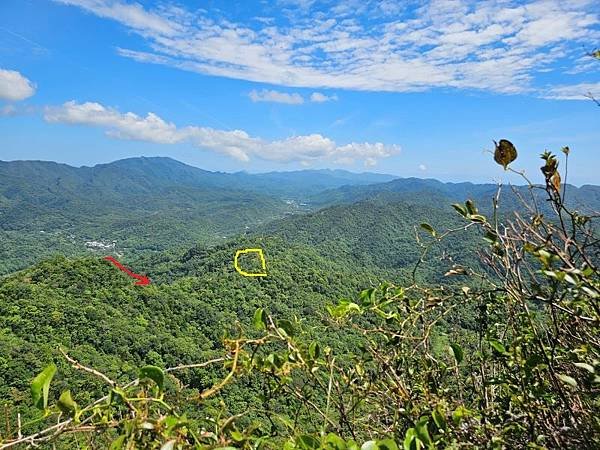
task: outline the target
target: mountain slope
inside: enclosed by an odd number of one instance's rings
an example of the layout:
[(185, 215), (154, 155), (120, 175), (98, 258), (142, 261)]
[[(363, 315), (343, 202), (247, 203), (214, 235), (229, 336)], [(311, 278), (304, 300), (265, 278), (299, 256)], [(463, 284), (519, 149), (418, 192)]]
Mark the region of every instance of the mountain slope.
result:
[[(57, 349), (61, 345), (82, 363), (100, 367), (114, 379), (135, 375), (136, 367), (147, 363), (171, 366), (196, 362), (214, 357), (214, 350), (220, 348), (224, 333), (237, 333), (236, 321), (250, 325), (255, 308), (264, 307), (284, 318), (303, 313), (311, 325), (318, 325), (326, 305), (343, 296), (350, 296), (378, 280), (363, 270), (350, 270), (343, 265), (323, 258), (309, 247), (288, 244), (279, 239), (258, 242), (243, 238), (211, 248), (196, 247), (173, 259), (163, 254), (148, 255), (130, 266), (137, 272), (148, 274), (153, 282), (148, 286), (135, 286), (132, 279), (101, 258), (52, 258), (0, 280), (0, 356), (0, 398), (20, 405), (22, 395), (28, 388), (28, 382), (46, 362), (62, 360)], [(234, 250), (259, 244), (266, 253), (268, 276), (264, 279), (243, 277), (233, 269)], [(210, 385), (205, 371), (190, 373), (185, 382), (194, 388)], [(78, 386), (89, 384), (89, 380), (79, 378), (64, 367)], [(154, 259), (162, 260), (161, 264), (142, 264)]]
[[(26, 161), (0, 162), (0, 174), (6, 181), (1, 186), (0, 195), (6, 194), (10, 198), (23, 194), (40, 194), (40, 185), (52, 192), (57, 189), (73, 195), (78, 194), (94, 195), (95, 190), (116, 195), (146, 193), (155, 189), (170, 186), (200, 187), (208, 189), (242, 190), (277, 196), (290, 196), (298, 198), (324, 190), (349, 185), (362, 185), (385, 182), (396, 178), (390, 175), (371, 173), (354, 173), (341, 170), (309, 170), (285, 172), (272, 172), (260, 174), (212, 172), (193, 167), (167, 157), (141, 157), (119, 160), (111, 163), (79, 168), (53, 162), (37, 161)], [(6, 185), (9, 181), (14, 184), (11, 190)]]
[[(259, 174), (209, 172), (166, 158), (131, 158), (97, 166), (76, 168), (57, 163), (34, 161), (0, 162), (0, 275), (22, 268), (39, 259), (56, 253), (78, 255), (94, 249), (102, 253), (115, 252), (120, 256), (129, 257), (143, 253), (171, 250), (176, 252), (198, 243), (214, 245), (242, 232), (250, 233), (273, 220), (322, 207), (375, 200), (378, 205), (371, 210), (335, 210), (324, 213), (327, 217), (320, 229), (314, 228), (322, 217), (316, 215), (279, 224), (261, 230), (304, 245), (319, 245), (319, 234), (328, 235), (331, 248), (324, 255), (331, 258), (337, 250), (351, 256), (352, 260), (386, 269), (404, 266), (419, 253), (407, 236), (413, 236), (415, 230), (401, 227), (396, 235), (390, 232), (393, 223), (401, 223), (415, 212), (418, 221), (451, 223), (449, 204), (471, 198), (484, 210), (489, 209), (497, 187), (491, 184), (451, 183), (411, 178), (368, 184), (393, 178), (387, 175), (365, 173), (359, 174), (336, 170), (316, 170)], [(567, 187), (568, 204), (587, 210), (600, 210), (600, 186)], [(362, 229), (348, 229), (341, 232), (348, 240), (330, 235), (352, 214), (361, 214)], [(520, 208), (518, 197), (505, 186), (502, 202), (506, 211)], [(381, 245), (382, 252), (370, 252), (386, 239), (393, 242), (397, 239), (406, 240), (395, 249), (401, 256), (387, 254), (389, 246)], [(517, 187), (520, 195), (529, 196), (529, 188)], [(377, 218), (383, 218), (373, 230), (367, 225)], [(397, 216), (402, 209), (410, 212), (404, 217)], [(391, 201), (391, 211), (382, 206)]]
[[(311, 202), (316, 206), (324, 206), (342, 203), (351, 203), (369, 198), (384, 193), (394, 193), (402, 196), (407, 199), (414, 198), (422, 198), (433, 205), (440, 204), (440, 200), (452, 203), (461, 203), (468, 199), (472, 199), (483, 208), (490, 207), (499, 187), (494, 184), (452, 183), (445, 183), (432, 179), (404, 178), (398, 178), (389, 182), (373, 184), (366, 186), (343, 186), (339, 188), (331, 189), (312, 197)], [(586, 185), (579, 187), (568, 185), (566, 199), (568, 204), (573, 208), (589, 211), (600, 211), (600, 186)], [(501, 202), (507, 210), (514, 210), (521, 207), (521, 203), (514, 191), (527, 200), (531, 198), (530, 189), (525, 186), (504, 186), (501, 195)], [(545, 196), (535, 189), (539, 203), (543, 204)]]
[(141, 159), (113, 164), (79, 169), (56, 163), (32, 162), (0, 163), (0, 274), (24, 267), (41, 256), (48, 255), (55, 250), (68, 254), (86, 252), (86, 241), (99, 248), (115, 246), (121, 252), (160, 250), (179, 246), (188, 247), (197, 242), (212, 242), (293, 210), (291, 206), (277, 198), (245, 190), (226, 189), (210, 181), (202, 182), (204, 174), (208, 179), (220, 176), (171, 161)]
[(127, 255), (143, 252), (189, 247), (197, 242), (216, 243), (227, 237), (279, 217), (307, 209), (297, 204), (305, 197), (320, 190), (352, 183), (359, 184), (392, 179), (391, 175), (355, 174), (343, 171), (307, 171), (259, 174), (210, 172), (189, 166), (169, 158), (132, 158), (95, 166), (78, 168), (52, 162), (30, 161), (0, 162), (0, 275), (24, 267), (37, 259), (57, 252), (70, 255), (80, 254), (90, 247), (101, 251), (115, 250)]
[[(453, 228), (460, 228), (464, 223), (451, 207), (450, 202), (437, 198), (438, 204), (434, 206), (423, 196), (409, 197), (389, 191), (349, 205), (343, 204), (329, 207), (303, 215), (299, 215), (273, 221), (257, 228), (256, 235), (267, 237), (277, 237), (294, 244), (311, 246), (323, 257), (343, 263), (352, 268), (363, 267), (379, 273), (385, 273), (389, 276), (408, 275), (423, 253), (423, 247), (418, 244), (416, 236), (418, 233), (424, 243), (429, 241), (420, 227), (420, 223), (428, 223), (440, 231)], [(461, 234), (451, 235), (439, 244), (433, 245), (428, 254), (430, 258), (438, 258), (446, 251), (454, 254), (454, 263), (461, 262), (461, 256), (468, 252), (479, 239), (475, 234), (467, 232)], [(439, 264), (437, 278), (444, 267), (448, 267), (452, 264), (449, 260)], [(430, 281), (434, 273), (424, 274)], [(465, 262), (474, 263), (471, 258)], [(460, 255), (455, 249), (461, 248)]]

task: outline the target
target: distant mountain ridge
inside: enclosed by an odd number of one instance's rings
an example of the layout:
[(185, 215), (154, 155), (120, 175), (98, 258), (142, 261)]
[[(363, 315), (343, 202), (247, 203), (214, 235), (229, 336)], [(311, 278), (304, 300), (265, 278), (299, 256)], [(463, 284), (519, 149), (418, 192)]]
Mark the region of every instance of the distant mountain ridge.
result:
[(167, 158), (140, 158), (126, 159), (90, 167), (75, 167), (54, 162), (34, 161), (0, 162), (0, 274), (24, 267), (37, 259), (58, 252), (66, 255), (85, 253), (87, 242), (99, 249), (110, 248), (123, 254), (160, 251), (202, 243), (214, 243), (268, 221), (307, 209), (301, 202), (317, 192), (351, 183), (364, 184), (368, 181), (386, 181), (393, 177), (376, 174), (356, 174), (340, 171), (314, 171), (290, 173), (288, 181), (283, 173), (258, 174), (210, 172)]
[[(350, 256), (358, 248), (368, 248), (378, 232), (379, 241), (397, 238), (395, 228), (407, 234), (417, 220), (450, 222), (449, 214), (455, 215), (449, 204), (473, 199), (482, 210), (489, 208), (497, 188), (494, 184), (446, 183), (431, 179), (403, 178), (371, 173), (358, 174), (341, 170), (308, 170), (257, 174), (212, 172), (190, 166), (169, 158), (141, 156), (89, 167), (75, 167), (54, 162), (34, 161), (0, 162), (0, 275), (25, 267), (40, 258), (55, 254), (78, 255), (90, 248), (105, 249), (127, 256), (177, 250), (195, 245), (215, 245), (240, 234), (271, 233), (302, 245), (316, 245), (321, 234), (337, 248), (352, 234), (355, 246), (344, 251)], [(587, 210), (600, 211), (600, 186), (567, 186), (567, 198), (570, 205), (582, 206)], [(503, 203), (505, 210), (518, 209), (518, 196), (510, 193), (510, 187), (504, 187)], [(386, 257), (378, 247), (382, 260), (368, 256), (370, 262), (382, 268), (396, 257)], [(412, 240), (402, 235), (397, 244), (408, 254)], [(358, 215), (372, 226), (363, 226), (352, 222)], [(519, 194), (530, 195), (527, 187), (517, 186)], [(365, 261), (363, 255), (354, 253), (352, 261)], [(413, 212), (396, 215), (394, 208)], [(338, 206), (320, 215), (317, 210)], [(396, 268), (406, 258), (390, 264)], [(333, 253), (328, 250), (324, 254), (330, 257)], [(272, 227), (267, 224), (278, 219)]]
[[(69, 188), (69, 183), (65, 183), (65, 176), (75, 177), (87, 187), (105, 187), (118, 190), (120, 184), (111, 184), (114, 177), (126, 177), (137, 182), (136, 190), (154, 189), (170, 185), (252, 191), (273, 196), (303, 196), (319, 205), (353, 202), (384, 192), (409, 193), (427, 192), (441, 195), (454, 201), (495, 192), (498, 186), (492, 183), (444, 182), (430, 178), (400, 177), (392, 175), (369, 172), (356, 173), (340, 169), (311, 169), (291, 171), (274, 171), (262, 173), (208, 171), (167, 157), (134, 157), (96, 165), (77, 167), (50, 161), (0, 161), (0, 174), (4, 177), (34, 177), (41, 182), (61, 184), (63, 188)], [(590, 197), (594, 199), (593, 203), (600, 202), (600, 185), (584, 185), (579, 187), (568, 185), (569, 193), (578, 197)], [(526, 186), (516, 186), (518, 190)]]
[(34, 175), (47, 183), (67, 176), (82, 183), (86, 186), (111, 187), (115, 177), (126, 177), (137, 182), (136, 189), (170, 185), (237, 190), (247, 190), (264, 193), (267, 188), (270, 195), (301, 197), (325, 190), (348, 185), (362, 185), (387, 182), (397, 178), (392, 175), (365, 172), (355, 173), (343, 170), (307, 170), (284, 172), (271, 172), (256, 174), (241, 172), (230, 173), (224, 172), (214, 172), (188, 165), (168, 157), (136, 157), (90, 166), (76, 167), (54, 162), (38, 161), (14, 161), (8, 162), (0, 161), (0, 175), (5, 176), (26, 176)]
[[(433, 179), (407, 178), (397, 178), (392, 181), (364, 186), (344, 186), (322, 192), (317, 196), (311, 197), (311, 202), (317, 207), (321, 207), (345, 203), (352, 203), (370, 198), (387, 194), (392, 194), (409, 199), (415, 195), (422, 196), (434, 201), (458, 202), (462, 203), (467, 199), (472, 199), (483, 205), (490, 205), (498, 189), (498, 184), (477, 184), (469, 182), (454, 183), (441, 181)], [(600, 212), (600, 186), (594, 185), (585, 185), (578, 187), (571, 185), (567, 185), (566, 194), (566, 201), (571, 207), (588, 211)], [(520, 208), (520, 202), (513, 190), (526, 199), (530, 199), (530, 190), (528, 186), (520, 185), (504, 185), (502, 189), (502, 199), (507, 209)], [(534, 191), (539, 202), (545, 201), (540, 189)]]

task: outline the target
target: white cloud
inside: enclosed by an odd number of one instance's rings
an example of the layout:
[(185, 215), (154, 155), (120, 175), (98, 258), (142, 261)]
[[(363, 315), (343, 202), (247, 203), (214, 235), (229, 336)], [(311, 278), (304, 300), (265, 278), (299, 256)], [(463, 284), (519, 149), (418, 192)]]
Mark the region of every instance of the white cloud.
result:
[[(253, 102), (268, 102), (290, 104), (296, 105), (305, 103), (304, 97), (298, 93), (289, 93), (264, 89), (259, 91), (253, 89), (248, 95)], [(332, 101), (337, 101), (338, 99), (336, 94), (329, 96), (319, 92), (313, 92), (307, 99), (314, 103), (322, 103)]]
[[(155, 12), (148, 12), (139, 3), (127, 3), (123, 1), (115, 0), (55, 0), (56, 2), (68, 5), (78, 6), (101, 17), (115, 20), (137, 31), (145, 33), (149, 35), (171, 35), (184, 30), (177, 22), (177, 20), (183, 20), (182, 15), (178, 18), (167, 11)], [(174, 9), (169, 12), (177, 12)]]
[(18, 112), (16, 107), (14, 105), (8, 104), (10, 105), (5, 105), (1, 107), (0, 108), (0, 117), (9, 117), (17, 115)]
[(23, 100), (34, 95), (36, 89), (33, 83), (17, 71), (0, 69), (0, 100), (15, 101)]
[(289, 93), (281, 92), (273, 90), (263, 90), (259, 91), (253, 90), (249, 94), (249, 98), (254, 102), (269, 102), (289, 104), (300, 104), (304, 103), (304, 99), (300, 94), (296, 93)]
[(507, 93), (536, 93), (539, 87), (537, 77), (541, 70), (552, 67), (562, 74), (576, 63), (582, 52), (582, 43), (589, 44), (600, 39), (598, 0), (525, 0), (434, 0), (401, 4), (386, 0), (379, 2), (344, 0), (333, 1), (327, 14), (311, 0), (281, 0), (289, 5), (298, 4), (302, 6), (270, 23), (250, 19), (244, 22), (236, 22), (223, 11), (218, 16), (202, 10), (189, 11), (169, 6), (144, 7), (119, 0), (55, 0), (62, 3), (75, 5), (99, 16), (115, 20), (143, 37), (146, 48), (119, 49), (120, 54), (138, 61), (162, 64), (200, 73), (285, 86), (404, 92), (436, 88), (477, 89)]
[(228, 131), (196, 126), (177, 127), (173, 122), (168, 122), (151, 112), (144, 117), (131, 112), (123, 113), (94, 102), (79, 103), (74, 101), (69, 101), (60, 106), (47, 108), (45, 112), (45, 120), (51, 123), (62, 123), (95, 126), (105, 129), (108, 136), (114, 138), (136, 140), (164, 144), (189, 143), (197, 147), (225, 154), (241, 161), (248, 161), (254, 157), (282, 163), (296, 161), (306, 164), (317, 161), (328, 161), (350, 163), (361, 160), (366, 165), (373, 165), (380, 159), (389, 157), (400, 152), (399, 145), (385, 145), (381, 143), (352, 143), (339, 146), (332, 140), (319, 134), (295, 136), (280, 140), (270, 141), (251, 136), (243, 130)]
[(330, 96), (323, 94), (319, 92), (313, 92), (310, 97), (310, 102), (321, 103), (331, 101), (337, 101), (338, 99), (337, 95), (334, 95), (336, 94)]
[(141, 117), (133, 113), (123, 113), (111, 108), (107, 108), (100, 104), (92, 102), (80, 103), (70, 101), (57, 108), (46, 108), (45, 119), (50, 123), (56, 122), (76, 124), (83, 124), (104, 127), (108, 129), (108, 134), (112, 137), (123, 139), (133, 139), (166, 144), (172, 144), (182, 141), (184, 137), (174, 124), (166, 122), (153, 113), (148, 113), (146, 117)]
[(427, 170), (427, 166), (423, 164), (420, 164), (418, 167), (420, 171), (425, 171)]
[(596, 83), (583, 83), (571, 85), (553, 86), (549, 87), (546, 91), (542, 91), (542, 96), (545, 98), (563, 100), (590, 100), (590, 95), (597, 99), (600, 98), (600, 82)]

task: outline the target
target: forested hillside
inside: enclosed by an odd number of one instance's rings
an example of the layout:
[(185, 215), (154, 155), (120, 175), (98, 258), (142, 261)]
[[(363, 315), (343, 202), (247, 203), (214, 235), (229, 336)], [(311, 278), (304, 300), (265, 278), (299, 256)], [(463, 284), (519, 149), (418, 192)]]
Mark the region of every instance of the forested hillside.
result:
[[(496, 197), (489, 186), (465, 185), (463, 193), (479, 197), (483, 204), (464, 198), (453, 205), (451, 192), (412, 181), (406, 189), (389, 189), (389, 182), (364, 188), (372, 194), (321, 209), (285, 215), (287, 204), (280, 198), (243, 191), (176, 185), (176, 174), (151, 172), (154, 163), (120, 162), (117, 171), (133, 163), (121, 185), (70, 176), (69, 167), (57, 166), (58, 179), (39, 168), (40, 188), (18, 187), (23, 174), (12, 175), (15, 188), (2, 191), (13, 221), (18, 213), (25, 224), (16, 231), (24, 235), (36, 225), (26, 214), (63, 227), (106, 230), (116, 217), (97, 223), (98, 216), (114, 205), (113, 214), (125, 214), (127, 198), (150, 199), (132, 208), (151, 215), (150, 202), (167, 228), (141, 216), (113, 230), (133, 230), (162, 242), (151, 251), (133, 252), (124, 260), (134, 272), (150, 276), (151, 284), (142, 286), (101, 257), (108, 254), (119, 257), (120, 247), (76, 257), (55, 256), (0, 279), (0, 397), (5, 405), (5, 421), (0, 426), (0, 445), (50, 444), (62, 448), (151, 448), (384, 450), (434, 448), (593, 448), (599, 443), (598, 388), (599, 353), (598, 336), (598, 242), (593, 219), (567, 207), (560, 184), (555, 183), (556, 157), (545, 153), (545, 209), (555, 217), (532, 213), (514, 216), (510, 201), (502, 206), (502, 224), (488, 203)], [(229, 237), (208, 241), (187, 234), (196, 215), (184, 216), (184, 206), (210, 212), (204, 220), (216, 222), (237, 219), (254, 225)], [(261, 248), (266, 260), (266, 277), (245, 277), (236, 271), (232, 261), (238, 249)], [(66, 185), (47, 189), (44, 200), (31, 201), (49, 179)], [(258, 261), (249, 257), (241, 262), (249, 272), (256, 272)], [(259, 224), (259, 211), (271, 210), (273, 220)], [(593, 205), (595, 188), (580, 188), (586, 198)], [(23, 245), (13, 241), (10, 248), (23, 253)], [(181, 248), (181, 243), (195, 240), (196, 244)], [(20, 214), (15, 205), (28, 205)], [(175, 216), (182, 227), (172, 228)]]
[(215, 244), (233, 235), (284, 215), (301, 212), (309, 207), (302, 202), (308, 195), (317, 191), (346, 184), (359, 184), (389, 180), (390, 176), (374, 174), (354, 174), (342, 171), (309, 171), (286, 174), (272, 173), (253, 175), (244, 173), (230, 174), (204, 171), (167, 158), (133, 158), (108, 164), (78, 168), (56, 163), (35, 161), (0, 162), (0, 274), (8, 273), (55, 253), (75, 255), (91, 251), (112, 252), (129, 256), (158, 251), (184, 249), (198, 242)]
[[(319, 241), (328, 241), (331, 248), (326, 256), (333, 257), (333, 246), (344, 255), (354, 254), (359, 264), (397, 268), (415, 259), (414, 228), (418, 221), (432, 216), (443, 226), (456, 222), (449, 205), (469, 198), (486, 211), (490, 209), (495, 193), (494, 185), (459, 184), (443, 183), (434, 180), (404, 179), (389, 180), (391, 176), (365, 173), (357, 174), (341, 171), (306, 171), (258, 174), (209, 172), (166, 158), (132, 158), (98, 166), (77, 168), (57, 163), (34, 161), (0, 162), (0, 275), (9, 273), (54, 254), (77, 255), (114, 253), (127, 259), (164, 251), (181, 252), (195, 244), (216, 245), (240, 233), (281, 235), (294, 241), (314, 245)], [(596, 186), (568, 187), (567, 204), (589, 213), (600, 210), (600, 188)], [(522, 200), (505, 186), (501, 204), (508, 213), (522, 207)], [(327, 206), (335, 207), (302, 219), (270, 223), (274, 220), (318, 210)], [(395, 249), (396, 254), (371, 252), (380, 246)], [(518, 187), (520, 197), (529, 198), (529, 188)], [(539, 203), (545, 212), (547, 203), (540, 198)], [(353, 224), (350, 229), (344, 229), (347, 219)], [(383, 244), (391, 239), (393, 245)]]
[[(444, 183), (433, 179), (399, 178), (388, 182), (365, 186), (346, 186), (325, 191), (311, 199), (316, 206), (321, 206), (342, 203), (351, 203), (375, 196), (379, 194), (393, 193), (407, 199), (423, 197), (424, 203), (438, 205), (441, 198), (452, 203), (461, 202), (468, 198), (488, 209), (497, 192), (497, 185), (491, 184), (457, 183)], [(600, 211), (600, 186), (592, 185), (584, 185), (579, 187), (568, 185), (565, 192), (568, 191), (565, 200), (571, 208), (592, 212)], [(505, 186), (501, 192), (502, 206), (508, 211), (523, 208), (522, 199), (530, 200), (533, 193), (540, 205), (545, 207), (547, 203), (543, 193), (543, 185), (537, 185), (538, 189), (533, 190), (526, 184), (516, 186)]]
[[(425, 192), (420, 195), (409, 196), (391, 192), (387, 192), (355, 203), (333, 206), (303, 215), (299, 215), (280, 220), (275, 220), (257, 230), (260, 235), (281, 237), (287, 242), (311, 246), (326, 258), (343, 262), (351, 267), (367, 267), (373, 270), (385, 270), (388, 275), (396, 272), (400, 269), (410, 270), (416, 264), (425, 248), (417, 243), (417, 238), (421, 231), (420, 223), (429, 223), (436, 229), (449, 229), (460, 227), (461, 223), (454, 210), (446, 199), (438, 198), (442, 202), (435, 205), (426, 199), (434, 194)], [(425, 279), (432, 282), (443, 268), (454, 264), (475, 262), (472, 256), (472, 251), (481, 238), (467, 233), (459, 238), (451, 236), (441, 245), (433, 250), (428, 256), (437, 260), (445, 253), (450, 254), (449, 250), (454, 249), (452, 262), (446, 261), (434, 271), (428, 270)]]
[[(139, 367), (150, 364), (162, 367), (184, 365), (215, 358), (223, 353), (223, 336), (238, 334), (237, 323), (249, 328), (257, 308), (267, 309), (283, 317), (302, 316), (304, 325), (313, 330), (308, 333), (325, 345), (345, 349), (352, 344), (351, 333), (331, 334), (324, 332), (325, 311), (332, 299), (352, 296), (363, 287), (383, 280), (364, 268), (324, 258), (309, 246), (295, 245), (278, 238), (238, 240), (215, 247), (196, 247), (175, 258), (157, 255), (140, 259), (153, 283), (141, 290), (131, 279), (100, 258), (70, 259), (55, 257), (4, 279), (0, 286), (0, 388), (0, 397), (10, 405), (10, 415), (20, 411), (25, 419), (35, 414), (26, 394), (29, 382), (48, 361), (56, 361), (62, 373), (56, 388), (73, 390), (75, 400), (83, 405), (102, 393), (102, 384), (89, 377), (82, 377), (62, 361), (59, 348), (68, 349), (70, 356), (88, 366), (101, 367), (108, 377), (122, 382), (136, 376)], [(258, 245), (264, 249), (268, 265), (268, 276), (263, 279), (252, 279), (240, 276), (233, 268), (232, 259), (236, 249)], [(249, 407), (260, 408), (261, 387), (251, 383), (225, 391), (229, 413), (239, 414)], [(225, 372), (217, 368), (193, 370), (176, 381), (186, 385), (187, 396), (200, 391), (217, 382)], [(189, 412), (192, 417), (200, 418), (193, 407)], [(104, 439), (96, 443), (101, 447), (109, 445)]]
[(600, 129), (599, 125), (600, 0), (35, 0), (0, 0), (0, 450), (600, 450)]

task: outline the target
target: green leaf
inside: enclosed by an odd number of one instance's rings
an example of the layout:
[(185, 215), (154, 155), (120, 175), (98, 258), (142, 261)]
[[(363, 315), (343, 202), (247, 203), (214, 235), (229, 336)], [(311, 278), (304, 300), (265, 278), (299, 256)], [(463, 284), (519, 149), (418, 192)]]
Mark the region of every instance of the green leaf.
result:
[(478, 210), (475, 205), (473, 201), (469, 199), (465, 202), (466, 208), (468, 212), (470, 215), (474, 215), (478, 213)]
[(362, 306), (368, 306), (374, 304), (376, 297), (376, 293), (377, 289), (373, 288), (372, 288), (361, 291), (359, 296)]
[(277, 321), (277, 327), (281, 330), (279, 331), (283, 330), (285, 335), (292, 337), (294, 336), (294, 328), (292, 322), (286, 319), (282, 319)]
[(450, 350), (458, 365), (462, 362), (464, 355), (464, 354), (463, 350), (461, 346), (457, 344), (450, 344)]
[(411, 450), (413, 441), (416, 439), (416, 434), (414, 428), (409, 428), (406, 433), (405, 436), (403, 443), (404, 450)]
[(428, 417), (422, 417), (415, 426), (415, 431), (417, 438), (423, 442), (428, 445), (432, 443), (427, 426), (428, 424)]
[(578, 362), (573, 364), (577, 367), (585, 370), (592, 374), (596, 372), (595, 371), (594, 367), (586, 363), (582, 363)]
[(557, 377), (566, 384), (567, 384), (575, 388), (577, 387), (577, 381), (573, 378), (565, 374), (558, 374)]
[(364, 444), (361, 446), (361, 450), (378, 450), (377, 442), (372, 440), (362, 443)]
[(57, 404), (60, 410), (64, 413), (69, 415), (73, 415), (77, 409), (77, 403), (72, 399), (71, 392), (68, 390), (62, 393), (59, 399)]
[(487, 221), (486, 217), (482, 215), (478, 214), (474, 214), (469, 217), (471, 221), (479, 223), (486, 223)]
[(420, 224), (421, 228), (422, 228), (428, 232), (434, 237), (436, 237), (437, 234), (433, 227), (430, 224), (426, 223), (422, 223)]
[(263, 309), (262, 308), (258, 308), (255, 312), (253, 319), (253, 323), (254, 327), (258, 330), (266, 329), (267, 322), (266, 320), (266, 316)]
[(113, 403), (117, 404), (119, 402), (125, 402), (126, 398), (126, 395), (122, 388), (121, 388), (117, 386), (110, 391), (109, 396), (109, 403)]
[(495, 340), (491, 339), (493, 340), (489, 340), (489, 343), (493, 349), (497, 352), (501, 354), (505, 354), (506, 353), (506, 349), (499, 341)]
[(345, 441), (334, 433), (329, 433), (326, 438), (325, 441), (325, 448), (329, 450), (346, 450), (347, 448)]
[(284, 362), (285, 362), (282, 357), (275, 353), (271, 353), (266, 357), (266, 361), (274, 368), (279, 369), (283, 366)]
[(156, 366), (151, 365), (147, 365), (140, 369), (139, 376), (140, 380), (145, 378), (150, 379), (156, 383), (160, 391), (164, 390), (163, 389), (164, 383), (164, 373), (162, 369)]
[(452, 419), (455, 425), (459, 425), (466, 416), (467, 418), (470, 414), (469, 410), (464, 407), (464, 406), (460, 405), (460, 406), (456, 408), (454, 412), (452, 414)]
[(318, 343), (319, 342), (314, 341), (316, 342), (312, 342), (309, 347), (309, 354), (310, 356), (313, 360), (318, 358), (320, 354), (320, 347)]
[(32, 380), (30, 387), (34, 405), (40, 409), (46, 409), (48, 404), (48, 399), (50, 384), (57, 370), (57, 366), (53, 363), (49, 365), (39, 374)]
[(505, 139), (501, 139), (498, 143), (495, 143), (494, 160), (506, 170), (509, 164), (514, 161), (517, 157), (517, 151), (515, 146), (509, 141)]
[(596, 298), (600, 297), (600, 296), (598, 293), (591, 289), (585, 286), (584, 285), (581, 289), (592, 298)]
[(308, 450), (319, 449), (321, 446), (319, 441), (315, 437), (308, 435), (301, 435), (296, 439), (296, 443), (299, 449)]
[(361, 309), (359, 305), (355, 303), (351, 302), (347, 300), (340, 300), (337, 306), (333, 307), (328, 306), (327, 309), (330, 315), (335, 318), (342, 318), (354, 312), (361, 314)]
[(236, 430), (235, 430), (231, 432), (231, 436), (233, 440), (237, 442), (241, 442), (245, 440), (245, 439), (244, 435), (240, 432)]
[(398, 447), (395, 441), (391, 439), (387, 439), (383, 440), (377, 441), (377, 449), (380, 450), (398, 450)]
[(125, 435), (120, 435), (112, 442), (109, 448), (109, 450), (119, 450), (123, 448), (126, 437)]
[(179, 427), (185, 426), (188, 422), (184, 415), (183, 417), (171, 416), (167, 416), (164, 421), (165, 426), (168, 430), (172, 430)]
[(468, 213), (466, 209), (463, 205), (456, 203), (454, 204), (452, 204), (452, 206), (461, 216), (466, 217)]
[(350, 440), (346, 442), (346, 450), (360, 450), (360, 449), (357, 443), (353, 440)]
[(444, 412), (441, 410), (439, 404), (432, 412), (432, 417), (437, 427), (441, 430), (446, 430), (447, 426), (447, 423)]
[(487, 231), (486, 231), (484, 239), (491, 244), (493, 244), (497, 242), (498, 240), (498, 236), (495, 232)]

